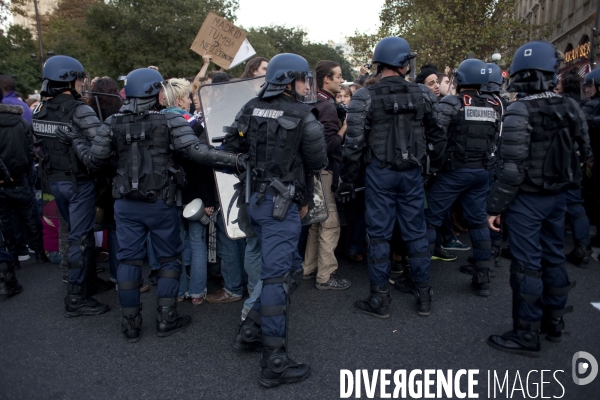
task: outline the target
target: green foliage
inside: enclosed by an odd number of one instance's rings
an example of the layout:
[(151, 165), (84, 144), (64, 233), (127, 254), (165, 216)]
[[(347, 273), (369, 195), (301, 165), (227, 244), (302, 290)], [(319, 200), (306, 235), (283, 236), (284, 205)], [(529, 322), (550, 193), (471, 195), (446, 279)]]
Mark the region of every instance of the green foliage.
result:
[(189, 48), (208, 12), (213, 11), (231, 21), (235, 20), (234, 12), (237, 8), (237, 0), (171, 0), (167, 2), (160, 0), (139, 0), (135, 1), (113, 0), (61, 0), (56, 11), (49, 16), (45, 25), (44, 39), (46, 48), (52, 48), (56, 54), (67, 54), (80, 60), (91, 75), (106, 75), (116, 78), (120, 75), (125, 75), (133, 69), (155, 65), (165, 77), (181, 77), (194, 76), (202, 65), (201, 57)]
[(522, 24), (514, 19), (516, 0), (449, 0), (441, 1), (419, 0), (386, 0), (380, 15), (381, 25), (377, 34), (367, 35), (358, 33), (347, 39), (354, 48), (354, 58), (356, 62), (362, 63), (371, 58), (373, 48), (377, 41), (386, 36), (401, 36), (409, 42), (412, 50), (418, 53), (417, 66), (433, 62), (441, 71), (447, 65), (454, 69), (470, 53), (481, 59), (489, 58), (497, 48), (502, 55), (503, 61), (509, 64), (516, 49), (528, 41), (550, 36), (551, 30), (549, 26)]
[[(56, 10), (42, 19), (44, 49), (71, 56), (79, 59), (92, 76), (108, 75), (115, 79), (120, 75), (124, 75), (134, 69), (152, 65), (157, 66), (164, 77), (190, 77), (195, 75), (203, 64), (201, 56), (189, 49), (208, 12), (212, 11), (233, 22), (238, 5), (237, 0), (138, 0), (131, 1), (119, 0), (60, 0)], [(305, 31), (279, 26), (248, 29), (248, 39), (259, 56), (270, 58), (282, 52), (292, 52), (304, 56), (313, 68), (319, 60), (331, 60), (339, 63), (347, 80), (353, 79), (350, 63), (344, 59), (342, 51), (323, 44), (308, 42)], [(243, 64), (227, 72), (239, 77), (246, 65)]]
[(0, 74), (9, 75), (14, 78), (17, 84), (17, 91), (21, 93), (25, 96), (32, 93), (40, 87), (41, 66), (39, 61), (31, 59), (30, 53), (36, 53), (36, 45), (32, 38), (31, 34), (27, 29), (17, 25), (11, 25), (5, 35), (0, 34), (0, 54), (3, 54), (0, 58)]

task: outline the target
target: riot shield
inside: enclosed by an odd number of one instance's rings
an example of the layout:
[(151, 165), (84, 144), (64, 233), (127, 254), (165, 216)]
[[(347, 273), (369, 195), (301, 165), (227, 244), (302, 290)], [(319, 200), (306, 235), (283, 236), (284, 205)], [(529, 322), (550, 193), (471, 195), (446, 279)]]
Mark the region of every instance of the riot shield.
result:
[[(199, 90), (199, 96), (205, 121), (207, 134), (211, 145), (218, 146), (221, 138), (225, 135), (223, 128), (232, 125), (237, 114), (248, 101), (257, 96), (261, 86), (264, 82), (264, 77), (260, 77), (217, 84), (202, 85)], [(217, 190), (221, 206), (221, 211), (218, 217), (223, 218), (227, 236), (232, 239), (239, 239), (254, 235), (247, 218), (247, 213), (245, 209), (243, 186), (236, 175), (229, 174), (214, 170)]]
[[(264, 77), (253, 78), (217, 84), (203, 85), (199, 90), (199, 95), (205, 119), (207, 134), (212, 145), (218, 146), (221, 138), (225, 135), (222, 128), (231, 126), (237, 114), (248, 101), (257, 96), (261, 86), (264, 82)], [(232, 239), (238, 239), (254, 235), (248, 219), (246, 207), (244, 203), (245, 197), (243, 185), (235, 175), (214, 171), (221, 208), (221, 215), (224, 220), (227, 236)], [(313, 201), (309, 202), (309, 210), (306, 216), (302, 220), (302, 225), (308, 225), (321, 222), (327, 219), (328, 214), (326, 201), (319, 175), (315, 176)]]

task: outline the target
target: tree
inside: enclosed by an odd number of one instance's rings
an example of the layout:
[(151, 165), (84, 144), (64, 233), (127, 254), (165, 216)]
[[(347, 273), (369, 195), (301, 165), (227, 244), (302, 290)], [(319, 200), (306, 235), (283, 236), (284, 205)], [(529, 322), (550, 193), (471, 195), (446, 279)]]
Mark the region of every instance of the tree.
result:
[(0, 34), (0, 52), (3, 56), (0, 59), (0, 74), (9, 75), (14, 78), (17, 84), (17, 90), (24, 95), (31, 94), (40, 87), (40, 65), (30, 57), (31, 52), (35, 54), (36, 46), (30, 33), (27, 29), (17, 25), (11, 25), (5, 35)]
[(213, 11), (231, 21), (235, 19), (234, 12), (237, 8), (237, 0), (171, 0), (167, 2), (160, 0), (137, 0), (133, 1), (117, 0), (61, 0), (56, 10), (45, 18), (44, 27), (44, 38), (47, 48), (52, 48), (56, 54), (67, 54), (80, 60), (91, 75), (107, 75), (114, 78), (126, 74), (134, 69), (153, 65), (157, 66), (164, 77), (176, 76), (181, 77), (194, 76), (202, 66), (201, 56), (193, 52), (189, 48), (208, 12)]
[(547, 37), (551, 32), (550, 26), (522, 24), (513, 17), (517, 0), (449, 0), (441, 1), (419, 0), (386, 0), (380, 14), (381, 24), (377, 34), (371, 35), (357, 33), (347, 40), (354, 48), (353, 58), (358, 62), (363, 63), (372, 57), (372, 50), (377, 41), (386, 36), (401, 36), (409, 42), (412, 50), (418, 52), (417, 65), (428, 63), (436, 64), (441, 70), (447, 65), (454, 69), (470, 53), (481, 59), (487, 59), (498, 49), (502, 55), (505, 62), (510, 62), (515, 50), (527, 41)]

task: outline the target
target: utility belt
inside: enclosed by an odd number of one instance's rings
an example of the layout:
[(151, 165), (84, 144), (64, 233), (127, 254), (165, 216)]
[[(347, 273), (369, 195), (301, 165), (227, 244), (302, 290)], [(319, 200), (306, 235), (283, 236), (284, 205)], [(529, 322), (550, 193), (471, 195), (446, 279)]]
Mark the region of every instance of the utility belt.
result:
[(277, 219), (283, 221), (291, 204), (296, 198), (295, 186), (293, 184), (285, 185), (277, 178), (273, 178), (267, 181), (263, 180), (256, 180), (253, 184), (253, 190), (259, 194), (256, 205), (259, 205), (264, 199), (266, 195), (270, 195), (274, 196), (274, 207), (272, 216)]

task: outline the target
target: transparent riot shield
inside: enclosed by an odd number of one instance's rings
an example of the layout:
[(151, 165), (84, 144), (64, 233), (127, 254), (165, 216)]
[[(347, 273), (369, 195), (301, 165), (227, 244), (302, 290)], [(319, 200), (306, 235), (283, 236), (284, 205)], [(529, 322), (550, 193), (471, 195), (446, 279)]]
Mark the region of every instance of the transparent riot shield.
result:
[[(264, 81), (264, 77), (247, 79), (217, 84), (203, 85), (199, 90), (199, 95), (204, 115), (207, 133), (211, 144), (217, 147), (225, 134), (223, 129), (232, 125), (237, 114), (247, 102), (256, 97)], [(248, 219), (247, 210), (244, 202), (245, 198), (244, 187), (236, 175), (215, 171), (215, 177), (221, 208), (220, 215), (223, 219), (227, 236), (232, 239), (238, 239), (254, 235)], [(316, 176), (314, 180), (314, 194), (313, 201), (309, 203), (309, 212), (302, 221), (302, 225), (308, 225), (326, 220), (328, 215), (326, 202), (320, 177)]]
[[(211, 145), (218, 146), (225, 135), (223, 128), (232, 125), (237, 114), (247, 102), (256, 97), (264, 81), (264, 77), (248, 79), (216, 84), (204, 85), (199, 88), (199, 96), (205, 121), (207, 134)], [(248, 220), (244, 202), (245, 198), (242, 184), (236, 175), (215, 171), (215, 177), (221, 208), (218, 218), (223, 218), (227, 236), (232, 239), (239, 239), (254, 235)]]

